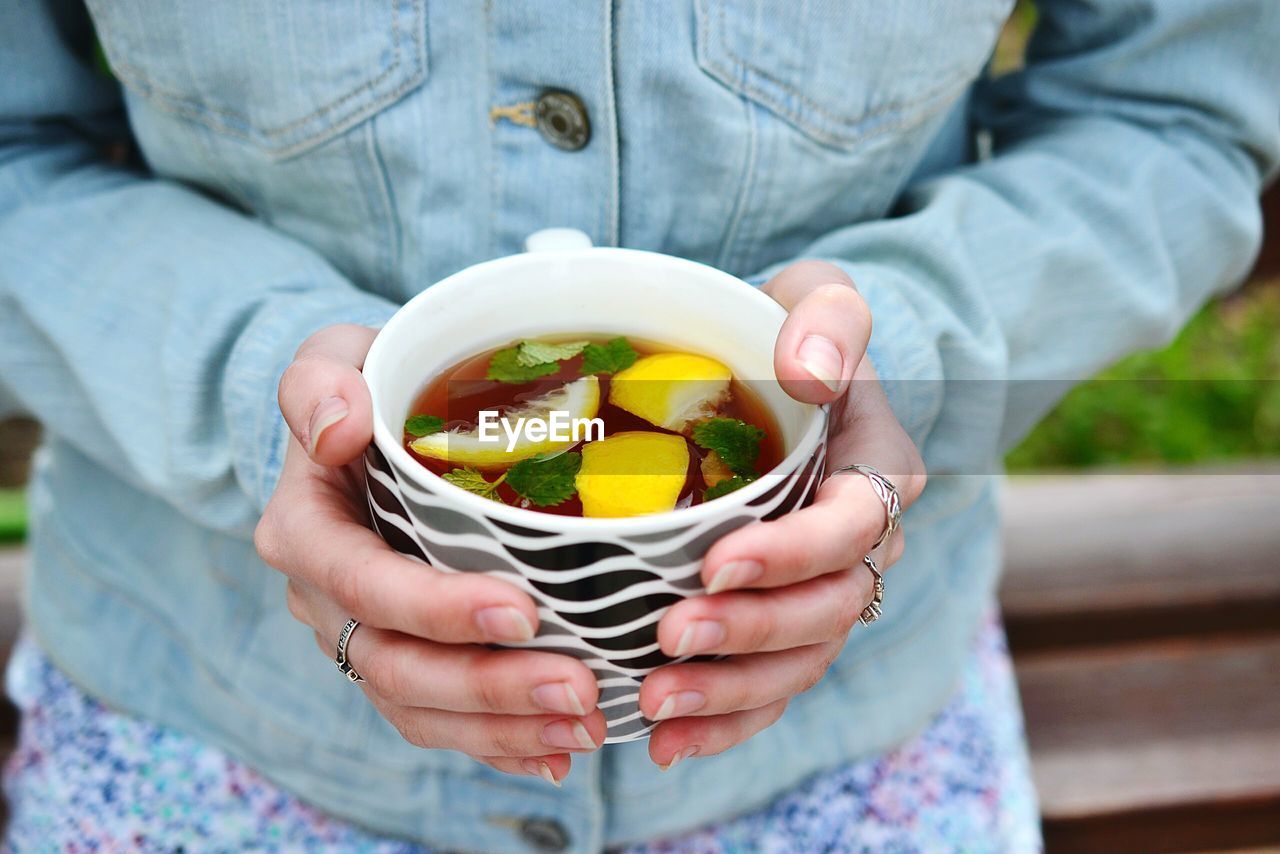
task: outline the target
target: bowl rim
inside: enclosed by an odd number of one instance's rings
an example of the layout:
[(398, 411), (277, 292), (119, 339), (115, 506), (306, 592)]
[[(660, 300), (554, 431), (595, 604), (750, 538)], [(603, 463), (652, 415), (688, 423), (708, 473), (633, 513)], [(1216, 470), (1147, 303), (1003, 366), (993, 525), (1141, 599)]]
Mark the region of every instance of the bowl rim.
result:
[[(794, 447), (777, 466), (750, 484), (718, 499), (691, 507), (632, 517), (583, 517), (552, 514), (495, 502), (457, 487), (416, 461), (379, 414), (379, 391), (366, 378), (373, 409), (373, 442), (393, 467), (414, 481), (421, 480), (423, 489), (445, 497), (468, 512), (519, 527), (550, 530), (560, 533), (585, 533), (642, 534), (730, 515), (733, 510), (740, 510), (801, 468), (816, 450), (824, 435), (827, 419), (827, 405), (799, 404), (810, 408), (809, 416)], [(580, 257), (610, 255), (626, 260), (663, 263), (704, 277), (710, 287), (719, 287), (736, 298), (756, 301), (763, 309), (785, 319), (787, 311), (757, 288), (725, 272), (699, 262), (651, 251), (610, 247), (595, 247), (579, 249), (526, 252), (481, 262), (458, 271), (419, 292), (396, 311), (378, 333), (366, 357), (362, 373), (377, 375), (389, 340), (399, 327), (407, 324), (422, 304), (448, 297), (449, 290), (465, 288), (468, 278), (496, 273), (504, 268), (544, 262), (571, 263)]]

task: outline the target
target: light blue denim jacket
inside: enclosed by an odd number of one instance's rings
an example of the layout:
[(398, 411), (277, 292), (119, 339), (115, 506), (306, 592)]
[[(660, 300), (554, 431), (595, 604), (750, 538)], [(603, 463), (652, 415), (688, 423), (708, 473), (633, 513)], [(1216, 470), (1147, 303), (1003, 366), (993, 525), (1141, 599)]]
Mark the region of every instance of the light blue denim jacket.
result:
[[(1004, 451), (1074, 382), (1128, 351), (1167, 339), (1207, 296), (1244, 275), (1260, 235), (1255, 193), (1277, 164), (1280, 111), (1280, 4), (1273, 0), (1043, 0), (1026, 70), (992, 82), (983, 73), (1012, 0), (685, 0), (562, 2), (89, 0), (11, 0), (0, 7), (0, 407), (34, 413), (48, 429), (32, 493), (31, 619), (43, 648), (83, 687), (106, 701), (217, 743), (320, 807), (385, 832), (457, 849), (520, 850), (564, 840), (575, 851), (671, 833), (757, 806), (824, 768), (885, 749), (917, 730), (945, 700), (994, 585), (999, 557), (991, 475)], [(827, 258), (846, 266), (874, 310), (873, 356), (897, 414), (923, 449), (933, 480), (907, 518), (909, 551), (889, 575), (885, 619), (856, 633), (822, 684), (794, 701), (781, 722), (735, 750), (660, 774), (637, 743), (578, 760), (564, 790), (496, 773), (456, 753), (411, 748), (332, 667), (284, 607), (283, 579), (256, 559), (249, 534), (277, 479), (287, 434), (275, 402), (277, 379), (303, 337), (332, 322), (380, 323), (408, 296), (466, 265), (519, 250), (526, 234), (549, 225), (580, 228), (598, 244), (645, 248), (702, 260), (757, 282), (797, 257)], [(578, 152), (550, 146), (519, 110), (551, 87), (576, 93), (589, 113), (591, 141)], [(95, 71), (91, 18), (118, 83)], [(142, 159), (129, 163), (118, 140), (130, 135)]]

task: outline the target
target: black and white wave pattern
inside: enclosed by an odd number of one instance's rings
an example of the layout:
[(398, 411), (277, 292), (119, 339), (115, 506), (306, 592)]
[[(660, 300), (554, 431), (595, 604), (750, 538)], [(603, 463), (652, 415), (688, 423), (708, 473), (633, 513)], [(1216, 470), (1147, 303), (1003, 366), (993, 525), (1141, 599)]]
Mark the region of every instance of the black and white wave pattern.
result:
[(699, 575), (701, 560), (712, 544), (727, 533), (758, 519), (771, 520), (811, 502), (824, 470), (825, 443), (821, 443), (799, 473), (782, 479), (773, 489), (728, 516), (685, 525), (675, 513), (670, 529), (634, 536), (567, 534), (540, 527), (538, 514), (530, 513), (528, 527), (460, 512), (417, 479), (398, 470), (372, 445), (365, 456), (370, 511), (377, 531), (394, 550), (445, 570), (483, 572), (501, 577), (527, 592), (537, 604), (540, 623), (537, 637), (522, 647), (569, 654), (583, 660), (596, 674), (600, 691), (599, 706), (608, 720), (608, 744), (643, 738), (655, 725), (638, 710), (638, 693), (644, 675), (673, 660), (658, 650), (657, 623), (672, 603), (703, 591)]

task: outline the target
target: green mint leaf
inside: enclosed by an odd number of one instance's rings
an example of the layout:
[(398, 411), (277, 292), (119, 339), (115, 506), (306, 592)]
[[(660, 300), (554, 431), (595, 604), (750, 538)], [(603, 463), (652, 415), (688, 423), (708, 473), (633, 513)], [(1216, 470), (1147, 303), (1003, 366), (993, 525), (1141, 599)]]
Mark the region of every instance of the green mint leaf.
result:
[(518, 462), (507, 471), (506, 483), (519, 495), (533, 504), (544, 507), (557, 505), (573, 496), (576, 491), (575, 479), (582, 462), (581, 454), (574, 452), (565, 452), (550, 456), (541, 455)]
[(497, 488), (505, 479), (505, 474), (493, 482), (487, 481), (479, 471), (471, 468), (461, 468), (447, 471), (441, 476), (444, 480), (469, 492), (502, 503), (502, 499), (497, 492)]
[(550, 364), (572, 358), (580, 353), (590, 342), (584, 340), (580, 341), (561, 343), (549, 343), (525, 340), (518, 345), (516, 359), (518, 364), (524, 367), (531, 367), (543, 364)]
[(604, 345), (588, 344), (583, 348), (582, 374), (615, 373), (631, 366), (638, 359), (638, 354), (625, 337), (618, 337), (611, 340)]
[(692, 436), (694, 443), (707, 450), (715, 451), (732, 472), (749, 480), (756, 477), (755, 465), (759, 455), (761, 441), (766, 433), (760, 428), (738, 419), (728, 418), (713, 418), (698, 423), (693, 427)]
[(404, 428), (407, 434), (417, 437), (421, 437), (439, 432), (443, 429), (446, 422), (443, 418), (437, 416), (420, 414), (411, 416), (406, 420)]
[(488, 379), (517, 384), (531, 382), (541, 377), (556, 373), (559, 368), (555, 362), (532, 365), (522, 365), (519, 360), (519, 346), (498, 350), (491, 358), (487, 373)]
[(734, 475), (733, 477), (722, 480), (705, 490), (703, 497), (705, 501), (713, 500), (735, 491), (746, 486), (754, 480), (754, 478), (745, 478), (739, 475)]

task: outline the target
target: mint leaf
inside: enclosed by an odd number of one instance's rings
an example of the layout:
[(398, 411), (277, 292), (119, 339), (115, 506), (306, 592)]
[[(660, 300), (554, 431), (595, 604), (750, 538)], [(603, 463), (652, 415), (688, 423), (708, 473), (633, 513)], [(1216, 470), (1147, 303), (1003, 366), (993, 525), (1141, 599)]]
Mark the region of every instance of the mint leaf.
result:
[(467, 491), (498, 502), (503, 503), (502, 499), (497, 492), (497, 488), (506, 478), (505, 474), (499, 477), (496, 481), (488, 482), (478, 470), (467, 467), (448, 471), (440, 476), (446, 481)]
[(446, 422), (443, 418), (437, 416), (420, 414), (411, 416), (406, 420), (404, 428), (405, 432), (416, 437), (420, 437), (436, 433), (442, 430)]
[(738, 419), (728, 418), (713, 418), (698, 423), (693, 427), (692, 434), (693, 441), (702, 448), (715, 452), (734, 474), (751, 480), (757, 477), (755, 466), (759, 455), (760, 443), (766, 433), (760, 428)]
[(574, 452), (566, 452), (550, 456), (539, 455), (516, 463), (506, 474), (506, 482), (516, 493), (533, 504), (544, 507), (557, 505), (576, 494), (575, 477), (580, 469), (582, 461), (581, 454)]
[(516, 360), (518, 364), (524, 367), (530, 367), (543, 364), (548, 364), (572, 358), (582, 352), (589, 342), (584, 340), (580, 341), (560, 343), (549, 343), (525, 340), (518, 345)]
[(556, 373), (560, 367), (555, 362), (530, 365), (522, 365), (519, 360), (519, 345), (498, 351), (491, 357), (487, 372), (487, 379), (510, 383), (529, 383), (541, 377)]
[(582, 374), (607, 373), (615, 373), (631, 366), (638, 359), (638, 354), (625, 337), (616, 337), (604, 345), (588, 344), (583, 348)]
[(735, 491), (746, 486), (754, 480), (754, 478), (745, 478), (739, 475), (719, 481), (713, 486), (705, 490), (703, 497), (705, 501), (713, 500)]

